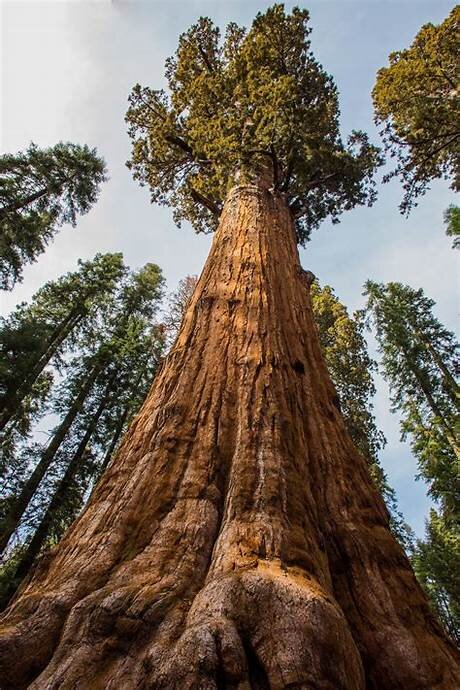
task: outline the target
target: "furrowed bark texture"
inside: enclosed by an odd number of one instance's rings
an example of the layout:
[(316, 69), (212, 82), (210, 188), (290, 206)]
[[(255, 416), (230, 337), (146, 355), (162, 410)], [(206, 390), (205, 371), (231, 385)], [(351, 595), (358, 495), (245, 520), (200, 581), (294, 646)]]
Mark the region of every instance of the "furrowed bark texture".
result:
[(177, 340), (144, 405), (99, 484), (86, 510), (65, 536), (53, 557), (42, 565), (4, 616), (1, 643), (2, 683), (8, 687), (117, 689), (156, 688), (187, 690), (304, 688), (314, 690), (453, 690), (456, 686), (455, 653), (434, 621), (402, 550), (389, 532), (387, 512), (369, 476), (365, 460), (354, 449), (339, 412), (336, 395), (321, 356), (305, 278), (299, 262), (291, 216), (283, 200), (261, 186), (237, 186), (229, 195), (213, 245)]

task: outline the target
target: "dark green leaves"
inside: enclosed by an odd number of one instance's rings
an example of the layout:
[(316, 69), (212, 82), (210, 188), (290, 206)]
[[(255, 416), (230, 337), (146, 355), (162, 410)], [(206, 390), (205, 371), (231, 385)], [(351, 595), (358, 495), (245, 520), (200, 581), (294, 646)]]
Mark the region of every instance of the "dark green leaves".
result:
[(23, 153), (2, 155), (0, 161), (0, 288), (9, 289), (21, 278), (23, 265), (34, 260), (42, 252), (59, 227), (66, 222), (74, 226), (78, 215), (88, 212), (98, 198), (100, 184), (107, 179), (104, 161), (97, 156), (95, 149), (68, 143), (60, 143), (50, 149), (40, 149), (33, 144)]
[(280, 4), (258, 15), (249, 31), (230, 24), (223, 39), (210, 19), (202, 18), (180, 37), (177, 53), (165, 63), (169, 93), (135, 85), (126, 116), (133, 145), (132, 156), (128, 164), (135, 178), (150, 188), (152, 201), (172, 207), (176, 221), (189, 220), (197, 231), (211, 231), (215, 229), (227, 193), (237, 174), (240, 181), (250, 180), (260, 167), (270, 168), (274, 188), (284, 194), (296, 220), (299, 241), (305, 243), (311, 230), (329, 215), (336, 221), (342, 212), (359, 204), (372, 203), (375, 197), (372, 174), (381, 161), (378, 151), (363, 133), (353, 133), (347, 145), (342, 143), (339, 131), (337, 93), (332, 79), (315, 60), (310, 50), (308, 12), (296, 8), (288, 15)]
[(404, 195), (400, 208), (403, 213), (408, 213), (417, 203), (417, 198), (425, 193), (431, 180), (439, 178), (450, 179), (452, 188), (456, 190), (460, 187), (460, 99), (458, 90), (459, 78), (460, 6), (457, 5), (446, 20), (438, 26), (431, 24), (424, 25), (415, 38), (410, 48), (389, 54), (389, 67), (379, 70), (373, 94), (376, 122), (383, 125), (382, 134), (386, 149), (394, 160), (395, 164), (394, 170), (385, 177), (386, 181), (397, 175), (403, 183)]

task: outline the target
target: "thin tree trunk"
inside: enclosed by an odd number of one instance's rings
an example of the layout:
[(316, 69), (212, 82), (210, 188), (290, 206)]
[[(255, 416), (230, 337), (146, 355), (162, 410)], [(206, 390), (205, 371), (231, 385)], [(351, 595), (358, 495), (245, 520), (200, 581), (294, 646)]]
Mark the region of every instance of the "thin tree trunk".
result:
[(21, 519), (39, 485), (53, 461), (74, 420), (80, 411), (84, 402), (101, 370), (101, 366), (98, 362), (93, 368), (51, 440), (29, 478), (12, 504), (8, 512), (0, 524), (0, 552), (5, 549), (12, 534), (18, 527)]
[(387, 510), (369, 474), (365, 459), (355, 450), (335, 402), (336, 394), (325, 368), (297, 252), (292, 218), (283, 198), (261, 186), (235, 187), (227, 200), (213, 246), (176, 341), (145, 402), (81, 516), (63, 538), (54, 557), (38, 571), (6, 613), (0, 639), (1, 679), (8, 687), (36, 689), (104, 688), (184, 690), (249, 689), (399, 690), (454, 690), (460, 680), (454, 661), (455, 650), (437, 624), (406, 557), (389, 530)]
[(422, 344), (429, 353), (433, 361), (439, 370), (443, 378), (443, 386), (446, 393), (454, 404), (459, 404), (460, 389), (455, 379), (445, 364), (442, 358), (433, 346), (425, 336), (416, 329), (416, 336), (418, 337)]
[[(47, 539), (56, 511), (63, 503), (70, 486), (78, 471), (86, 448), (97, 426), (99, 420), (106, 407), (113, 389), (114, 376), (112, 377), (107, 386), (103, 396), (87, 427), (85, 432), (63, 475), (43, 516), (31, 540), (16, 566), (13, 578), (16, 586), (26, 577)], [(5, 598), (5, 602), (15, 593), (11, 590)]]
[(23, 382), (14, 390), (9, 391), (2, 401), (3, 410), (0, 416), (0, 432), (10, 422), (17, 412), (19, 406), (26, 396), (30, 393), (35, 382), (51, 359), (56, 353), (61, 345), (71, 332), (81, 320), (83, 313), (80, 307), (75, 307), (54, 331), (49, 340), (44, 352), (38, 354), (38, 358), (34, 365)]
[(0, 209), (0, 222), (10, 213), (18, 210), (42, 198), (55, 190), (55, 194), (61, 194), (65, 184), (68, 184), (76, 178), (77, 172), (75, 171), (72, 175), (66, 176), (58, 183), (56, 182), (49, 184), (45, 187), (40, 189), (26, 197), (18, 200)]
[(47, 195), (50, 191), (50, 187), (48, 186), (37, 191), (24, 198), (17, 201), (1, 208), (0, 211), (0, 221), (4, 218), (10, 213), (18, 210), (40, 199)]
[(414, 375), (427, 401), (429, 406), (433, 413), (439, 420), (445, 432), (445, 436), (455, 455), (458, 459), (460, 457), (460, 453), (458, 444), (456, 440), (455, 432), (449, 424), (430, 391), (423, 378), (423, 375), (415, 365), (409, 361), (408, 363), (408, 367)]
[(100, 477), (104, 473), (113, 455), (117, 445), (120, 438), (128, 415), (129, 409), (129, 405), (126, 405), (118, 421), (108, 449), (107, 450), (100, 468)]

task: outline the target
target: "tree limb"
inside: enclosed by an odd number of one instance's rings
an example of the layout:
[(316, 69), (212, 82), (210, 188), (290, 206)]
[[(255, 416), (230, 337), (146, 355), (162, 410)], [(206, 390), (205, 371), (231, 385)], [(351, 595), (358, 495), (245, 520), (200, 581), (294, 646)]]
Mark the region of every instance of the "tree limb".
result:
[(191, 196), (194, 201), (204, 206), (217, 218), (219, 218), (221, 210), (218, 203), (214, 203), (213, 201), (206, 197), (197, 190), (190, 184), (188, 184), (188, 188)]

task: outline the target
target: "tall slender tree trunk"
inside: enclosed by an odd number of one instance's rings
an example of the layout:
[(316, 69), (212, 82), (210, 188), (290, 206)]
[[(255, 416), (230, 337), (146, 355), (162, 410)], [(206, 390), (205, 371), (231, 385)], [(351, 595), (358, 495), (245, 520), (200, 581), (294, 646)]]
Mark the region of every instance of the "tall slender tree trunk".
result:
[(460, 388), (455, 379), (436, 349), (425, 335), (416, 329), (415, 330), (416, 336), (429, 353), (433, 361), (442, 375), (443, 379), (444, 390), (450, 398), (454, 404), (458, 404), (460, 396)]
[(105, 454), (101, 465), (100, 472), (101, 476), (106, 469), (113, 455), (122, 434), (124, 426), (128, 416), (129, 410), (129, 405), (126, 405), (123, 410), (118, 420), (109, 446)]
[(102, 366), (98, 362), (92, 369), (74, 400), (63, 420), (57, 429), (35, 468), (5, 516), (0, 523), (0, 552), (5, 549), (12, 534), (18, 528), (21, 519), (39, 485), (53, 461), (74, 420), (82, 408), (84, 402), (101, 371)]
[(428, 386), (426, 385), (423, 374), (413, 362), (408, 361), (408, 367), (412, 372), (418, 383), (432, 412), (439, 420), (445, 432), (445, 436), (449, 444), (454, 452), (456, 457), (460, 459), (460, 452), (456, 437), (455, 431), (449, 423), (433, 396)]
[(9, 213), (14, 212), (44, 197), (50, 193), (52, 187), (48, 186), (43, 188), (42, 188), (31, 194), (17, 201), (2, 207), (0, 210), (0, 221), (7, 217)]
[(19, 406), (26, 396), (30, 393), (35, 382), (72, 330), (76, 327), (83, 316), (83, 311), (79, 305), (71, 310), (66, 318), (54, 330), (49, 339), (45, 349), (42, 353), (38, 353), (37, 359), (26, 378), (16, 389), (8, 391), (2, 401), (2, 412), (0, 416), (0, 430), (1, 432), (16, 414)]
[[(82, 460), (88, 444), (96, 429), (98, 422), (106, 407), (113, 389), (114, 376), (112, 377), (97, 408), (93, 414), (82, 438), (70, 460), (64, 474), (58, 484), (50, 502), (35, 532), (26, 549), (17, 564), (12, 581), (13, 588), (17, 587), (21, 580), (26, 577), (40, 552), (48, 537), (53, 520), (57, 510), (64, 503), (70, 487), (76, 476), (81, 465)], [(14, 589), (7, 593), (2, 603), (3, 607), (14, 593)]]
[(455, 690), (460, 679), (455, 668), (454, 650), (436, 623), (404, 553), (389, 531), (387, 511), (370, 477), (365, 459), (355, 450), (336, 404), (336, 395), (324, 365), (297, 251), (292, 220), (283, 198), (258, 185), (233, 188), (227, 200), (213, 246), (176, 341), (144, 405), (84, 511), (64, 537), (54, 557), (39, 570), (5, 615), (0, 640), (1, 681), (9, 687), (38, 689), (105, 688), (185, 690), (249, 689), (398, 690)]
[(0, 222), (7, 217), (9, 213), (19, 210), (50, 194), (60, 195), (62, 193), (64, 185), (73, 181), (77, 175), (76, 170), (73, 174), (64, 176), (58, 181), (54, 181), (25, 197), (0, 208)]

